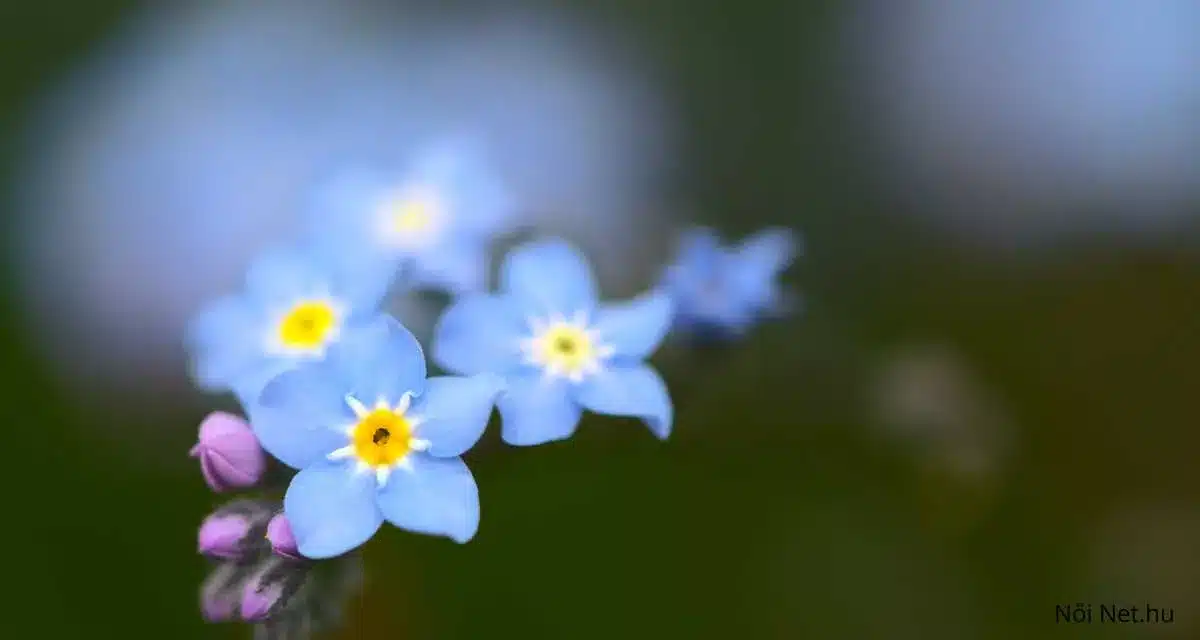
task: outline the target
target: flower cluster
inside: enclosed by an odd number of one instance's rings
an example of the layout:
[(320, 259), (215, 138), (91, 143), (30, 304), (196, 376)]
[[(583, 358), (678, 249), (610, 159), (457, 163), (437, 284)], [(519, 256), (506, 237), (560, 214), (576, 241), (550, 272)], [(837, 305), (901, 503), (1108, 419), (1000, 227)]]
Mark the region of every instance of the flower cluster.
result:
[[(737, 337), (756, 321), (783, 308), (776, 280), (793, 255), (791, 233), (772, 229), (725, 249), (710, 230), (687, 235), (677, 260), (653, 289), (626, 302), (602, 302), (588, 260), (568, 242), (554, 238), (535, 239), (515, 247), (502, 259), (496, 289), (488, 292), (489, 249), (520, 222), (512, 201), (474, 147), (457, 141), (430, 150), (405, 172), (360, 171), (339, 176), (313, 195), (304, 233), (295, 243), (269, 250), (249, 267), (242, 292), (212, 302), (195, 317), (187, 336), (195, 381), (205, 391), (234, 393), (249, 420), (216, 413), (203, 423), (195, 455), (212, 490), (272, 489), (264, 480), (269, 456), (290, 469), (281, 500), (239, 500), (215, 512), (200, 529), (200, 551), (219, 563), (204, 590), (204, 609), (209, 619), (308, 621), (315, 601), (329, 596), (313, 585), (320, 561), (343, 562), (386, 522), (402, 529), (465, 543), (474, 537), (481, 521), (477, 482), (461, 457), (479, 441), (496, 407), (504, 442), (527, 447), (570, 438), (585, 411), (641, 419), (657, 438), (667, 439), (673, 424), (673, 404), (665, 382), (647, 361), (672, 329), (698, 336)], [(452, 298), (436, 324), (427, 353), (405, 326), (382, 310), (393, 291), (441, 290)], [(430, 375), (430, 364), (446, 375)]]
[[(300, 555), (293, 532), (276, 498), (239, 498), (220, 506), (202, 522), (198, 534), (198, 551), (213, 561), (213, 569), (201, 588), (200, 606), (205, 619), (213, 623), (238, 619), (258, 625), (266, 637), (302, 637), (333, 624), (338, 619), (340, 604), (358, 587), (359, 558), (353, 553), (319, 564)], [(199, 442), (191, 452), (199, 461), (204, 478), (212, 490), (218, 493), (257, 486), (264, 481), (268, 461), (249, 425), (237, 416), (214, 412), (201, 424)]]

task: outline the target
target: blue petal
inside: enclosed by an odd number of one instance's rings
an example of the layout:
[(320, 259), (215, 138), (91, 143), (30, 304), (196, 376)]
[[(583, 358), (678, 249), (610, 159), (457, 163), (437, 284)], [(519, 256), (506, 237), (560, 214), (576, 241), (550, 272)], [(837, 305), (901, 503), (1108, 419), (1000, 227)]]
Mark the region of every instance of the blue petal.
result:
[(584, 379), (575, 389), (575, 397), (581, 405), (593, 412), (610, 415), (636, 417), (644, 421), (655, 435), (666, 440), (672, 427), (673, 407), (666, 385), (658, 374), (648, 365), (610, 367)]
[(261, 313), (241, 297), (229, 297), (220, 299), (201, 310), (190, 323), (186, 332), (186, 343), (191, 355), (192, 374), (200, 388), (211, 391), (223, 391), (237, 386), (241, 378), (254, 375), (256, 370), (262, 368), (265, 357), (263, 335), (264, 319)]
[(703, 227), (695, 227), (684, 232), (679, 243), (677, 263), (678, 267), (696, 279), (705, 279), (711, 276), (723, 252), (719, 237), (713, 230)]
[(521, 308), (540, 314), (557, 313), (570, 316), (580, 311), (590, 312), (596, 303), (596, 286), (589, 266), (584, 256), (574, 247), (562, 240), (552, 239), (531, 242), (513, 249), (505, 259), (501, 269), (501, 289), (516, 299)]
[(266, 385), (283, 373), (294, 369), (298, 364), (297, 359), (282, 357), (266, 357), (261, 360), (261, 365), (243, 375), (239, 375), (230, 386), (228, 390), (234, 395), (242, 406), (248, 408), (256, 405)]
[(564, 380), (544, 378), (539, 374), (512, 377), (506, 380), (507, 385), (497, 404), (502, 417), (502, 438), (513, 446), (531, 446), (569, 438), (575, 430), (582, 415), (582, 409), (571, 397), (567, 384)]
[(250, 299), (268, 309), (283, 305), (290, 305), (299, 299), (311, 296), (333, 294), (335, 289), (332, 275), (318, 259), (317, 254), (291, 247), (268, 249), (249, 268), (246, 278), (246, 292)]
[(338, 272), (336, 284), (332, 293), (347, 304), (352, 318), (359, 318), (372, 315), (379, 312), (385, 299), (398, 279), (399, 261), (391, 257), (374, 256), (344, 263)]
[(436, 458), (421, 454), (412, 454), (406, 459), (411, 465), (411, 470), (400, 468), (392, 472), (385, 486), (378, 496), (378, 506), (387, 521), (398, 527), (414, 532), (447, 537), (459, 543), (465, 543), (474, 536), (478, 528), (480, 517), (478, 489), (471, 472), (460, 458)]
[(376, 203), (386, 189), (387, 180), (376, 172), (357, 169), (343, 172), (319, 186), (313, 194), (307, 212), (308, 238), (323, 256), (339, 262), (364, 257), (364, 253), (379, 253), (379, 244), (372, 241), (372, 225)]
[(790, 231), (783, 229), (769, 229), (747, 239), (731, 256), (728, 267), (727, 277), (731, 287), (736, 291), (747, 313), (773, 312), (780, 303), (781, 296), (776, 281), (779, 272), (786, 268), (795, 255), (797, 242)]
[(360, 546), (372, 537), (382, 524), (384, 518), (377, 505), (376, 479), (374, 474), (356, 472), (352, 464), (323, 462), (309, 467), (301, 471), (293, 478), (284, 498), (284, 512), (290, 524), (301, 554), (311, 559), (325, 559), (343, 554)]
[(757, 289), (747, 285), (748, 281), (739, 283), (739, 288), (734, 288), (732, 278), (717, 279), (709, 288), (693, 290), (686, 301), (686, 305), (680, 300), (679, 316), (702, 325), (715, 326), (739, 336), (753, 321), (757, 307), (751, 300)]
[(347, 444), (347, 438), (339, 429), (354, 422), (354, 417), (345, 401), (346, 389), (338, 371), (326, 362), (305, 365), (281, 374), (266, 385), (256, 403), (247, 405), (247, 412), (255, 434), (265, 450), (285, 464), (296, 469), (302, 469), (323, 459), (326, 455)]
[(484, 433), (495, 402), (504, 387), (503, 379), (491, 373), (468, 377), (434, 377), (427, 380), (425, 390), (410, 412), (421, 420), (417, 430), (417, 437), (430, 441), (429, 454), (438, 457), (454, 457), (460, 455), (472, 447)]
[(390, 316), (380, 315), (367, 324), (345, 328), (340, 341), (330, 348), (327, 359), (338, 371), (345, 383), (343, 392), (352, 394), (361, 401), (369, 404), (382, 397), (393, 404), (404, 393), (421, 394), (426, 374), (426, 365), (421, 347), (411, 332)]
[(674, 312), (674, 305), (671, 298), (663, 292), (655, 291), (623, 303), (601, 305), (596, 315), (594, 326), (602, 343), (613, 347), (617, 357), (640, 360), (649, 356), (658, 346), (669, 330)]
[(430, 287), (442, 290), (456, 296), (485, 290), (487, 286), (488, 269), (487, 248), (481, 241), (451, 240), (429, 251), (423, 252), (413, 259), (415, 270), (410, 284), (417, 287)]
[(693, 317), (707, 315), (704, 308), (713, 306), (713, 298), (719, 287), (722, 288), (722, 267), (727, 261), (727, 256), (716, 234), (708, 228), (696, 227), (685, 232), (681, 239), (675, 262), (667, 268), (662, 282), (666, 291), (674, 298), (678, 320), (682, 322), (690, 322)]
[(468, 375), (490, 372), (505, 374), (521, 363), (520, 341), (528, 331), (523, 320), (509, 300), (497, 297), (477, 294), (465, 296), (452, 303), (440, 317), (435, 328), (432, 351), (433, 360), (441, 367), (452, 372)]
[(798, 250), (799, 240), (791, 230), (780, 228), (770, 228), (746, 238), (737, 248), (734, 253), (737, 260), (750, 270), (774, 276), (787, 267), (794, 258)]
[(504, 229), (510, 222), (514, 209), (512, 200), (494, 172), (487, 166), (480, 144), (475, 140), (461, 136), (445, 140), (427, 150), (413, 169), (410, 179), (427, 184), (441, 191), (449, 206), (456, 233), (477, 240), (487, 240)]
[(349, 171), (322, 185), (313, 196), (308, 212), (306, 239), (316, 254), (336, 272), (340, 291), (355, 310), (375, 310), (394, 282), (398, 265), (396, 257), (386, 246), (378, 242), (374, 232), (376, 206), (388, 183), (384, 177), (373, 171)]

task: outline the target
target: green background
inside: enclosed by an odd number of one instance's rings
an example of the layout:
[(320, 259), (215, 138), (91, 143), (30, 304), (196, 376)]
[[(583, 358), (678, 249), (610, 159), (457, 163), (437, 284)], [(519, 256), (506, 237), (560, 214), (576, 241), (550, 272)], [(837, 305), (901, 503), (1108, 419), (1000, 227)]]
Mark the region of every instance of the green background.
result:
[[(1191, 517), (1198, 507), (1196, 367), (1200, 355), (1200, 259), (1187, 242), (1126, 244), (1099, 238), (1012, 261), (966, 248), (896, 212), (867, 179), (858, 156), (863, 149), (830, 56), (837, 2), (623, 2), (593, 10), (631, 25), (653, 42), (678, 96), (691, 166), (684, 185), (709, 222), (735, 237), (770, 223), (801, 229), (807, 249), (787, 278), (805, 297), (805, 314), (762, 328), (731, 352), (698, 356), (666, 351), (657, 359), (676, 397), (676, 432), (661, 444), (634, 422), (589, 417), (570, 442), (523, 450), (503, 447), (493, 429), (469, 459), (481, 489), (484, 518), (477, 538), (465, 547), (386, 529), (366, 549), (368, 583), (339, 638), (915, 638), (1188, 637), (1182, 626), (1200, 606), (1171, 575), (1172, 567), (1200, 567), (1194, 536), (1154, 557), (1155, 525), (1121, 514), (1140, 507)], [(186, 406), (155, 401), (81, 402), (59, 385), (27, 345), (18, 301), (5, 286), (2, 339), (6, 591), (0, 638), (241, 637), (245, 628), (207, 626), (199, 618), (194, 595), (205, 565), (194, 553), (195, 527), (214, 502), (185, 454), (211, 401), (198, 395)], [(1012, 455), (987, 476), (964, 475), (871, 425), (871, 390), (878, 368), (897, 347), (949, 344), (1001, 405), (1011, 427)], [(127, 2), (8, 3), (0, 19), (0, 115), (7, 144), (19, 132), (31, 97), (74, 66), (129, 8)], [(1054, 626), (1056, 603), (1147, 600), (1176, 609), (1176, 629)], [(97, 435), (114, 422), (143, 424), (129, 433), (156, 432), (152, 456)], [(1103, 523), (1128, 519), (1131, 533), (1097, 558), (1093, 544)]]

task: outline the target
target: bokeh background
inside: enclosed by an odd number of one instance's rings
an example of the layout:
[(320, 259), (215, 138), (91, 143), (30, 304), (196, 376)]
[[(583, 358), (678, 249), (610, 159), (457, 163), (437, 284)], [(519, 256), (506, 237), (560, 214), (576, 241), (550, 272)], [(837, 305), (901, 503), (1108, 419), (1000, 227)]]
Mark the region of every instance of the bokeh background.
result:
[[(570, 442), (523, 450), (502, 446), (493, 430), (469, 459), (481, 489), (484, 518), (477, 538), (465, 547), (386, 529), (366, 549), (367, 581), (336, 638), (424, 638), (1193, 638), (1200, 634), (1200, 422), (1194, 368), (1200, 360), (1200, 6), (1186, 0), (992, 1), (881, 0), (441, 3), (295, 2), (144, 3), (96, 0), (7, 4), (0, 12), (5, 257), (3, 326), (6, 593), (0, 635), (13, 638), (249, 638), (247, 628), (203, 624), (195, 595), (206, 565), (195, 553), (195, 527), (214, 504), (187, 452), (203, 414), (231, 403), (191, 389), (179, 337), (185, 319), (206, 299), (232, 287), (254, 252), (282, 235), (312, 181), (340, 162), (389, 159), (449, 130), (470, 129), (492, 141), (493, 159), (538, 224), (587, 248), (610, 295), (627, 296), (652, 283), (682, 225), (706, 223), (735, 238), (770, 224), (802, 232), (806, 250), (785, 279), (804, 298), (804, 313), (764, 326), (728, 350), (697, 353), (672, 345), (655, 357), (676, 397), (676, 433), (661, 444), (634, 422), (589, 418)], [(1055, 625), (1055, 605), (1082, 602), (1174, 607), (1173, 625)], [(423, 301), (396, 308), (420, 332), (433, 311)]]

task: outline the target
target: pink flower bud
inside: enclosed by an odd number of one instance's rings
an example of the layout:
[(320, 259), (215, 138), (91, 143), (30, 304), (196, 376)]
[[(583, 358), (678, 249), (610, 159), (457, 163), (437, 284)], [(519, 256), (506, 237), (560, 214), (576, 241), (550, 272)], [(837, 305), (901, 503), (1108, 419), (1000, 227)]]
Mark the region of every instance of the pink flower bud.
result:
[(199, 441), (190, 452), (190, 456), (199, 458), (203, 475), (208, 486), (216, 493), (253, 486), (263, 475), (266, 465), (266, 457), (249, 424), (237, 416), (222, 412), (213, 412), (202, 422), (199, 432)]
[(225, 559), (236, 559), (242, 556), (247, 546), (247, 538), (253, 525), (247, 517), (237, 514), (215, 514), (207, 518), (202, 524), (198, 533), (198, 548), (201, 553), (211, 557)]
[(296, 541), (289, 523), (283, 513), (278, 513), (268, 522), (266, 536), (275, 554), (286, 558), (298, 560), (304, 559), (298, 550)]

